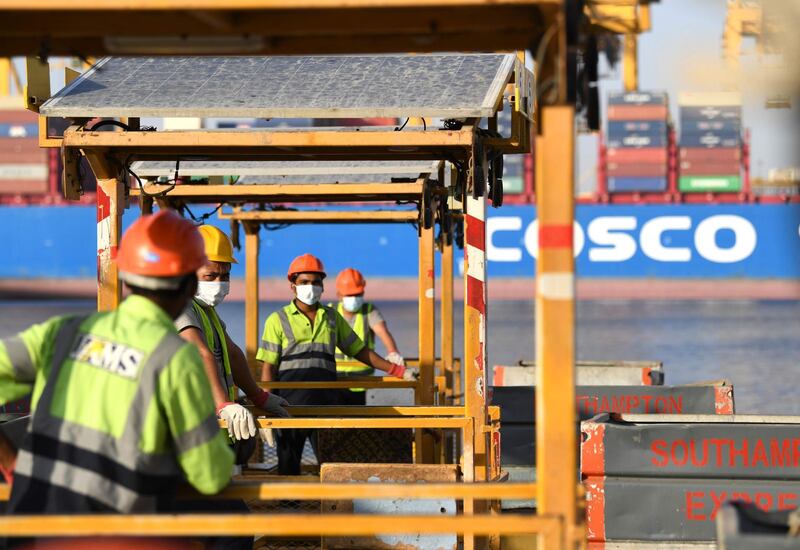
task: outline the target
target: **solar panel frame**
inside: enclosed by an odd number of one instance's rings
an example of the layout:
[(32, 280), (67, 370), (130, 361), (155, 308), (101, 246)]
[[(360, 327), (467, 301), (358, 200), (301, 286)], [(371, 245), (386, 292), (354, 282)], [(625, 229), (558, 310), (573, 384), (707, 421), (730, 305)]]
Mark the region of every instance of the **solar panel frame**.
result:
[[(443, 53), (416, 55), (403, 54), (332, 56), (105, 58), (45, 102), (39, 110), (43, 116), (71, 118), (100, 117), (247, 117), (276, 119), (289, 118), (349, 118), (408, 117), (470, 118), (494, 116), (505, 87), (514, 75), (516, 59), (514, 54), (465, 54)], [(269, 62), (282, 63), (284, 72), (296, 69), (291, 75), (282, 73), (256, 74), (256, 66), (266, 73)], [(149, 64), (171, 67), (171, 73), (145, 70)], [(293, 75), (302, 75), (302, 87), (291, 86)]]

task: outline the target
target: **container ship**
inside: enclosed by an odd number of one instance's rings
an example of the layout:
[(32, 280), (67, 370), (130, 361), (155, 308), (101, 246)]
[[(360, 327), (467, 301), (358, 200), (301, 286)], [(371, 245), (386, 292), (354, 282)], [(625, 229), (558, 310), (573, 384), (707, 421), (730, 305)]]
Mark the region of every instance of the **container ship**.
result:
[[(673, 297), (799, 298), (800, 286), (793, 281), (800, 278), (800, 204), (795, 171), (773, 172), (769, 181), (750, 178), (749, 135), (741, 115), (741, 99), (734, 93), (683, 93), (678, 96), (678, 121), (670, 119), (670, 99), (665, 92), (639, 91), (606, 95), (606, 123), (599, 139), (596, 189), (578, 197), (574, 237), (580, 296), (598, 298)], [(33, 286), (38, 278), (83, 281), (88, 296), (94, 292), (96, 252), (94, 242), (77, 242), (68, 235), (87, 234), (96, 220), (95, 184), (86, 166), (81, 201), (66, 201), (61, 193), (59, 150), (38, 148), (36, 115), (8, 106), (1, 111), (0, 206), (5, 229), (12, 235), (12, 260), (0, 266), (6, 296), (14, 296), (15, 280)], [(392, 225), (361, 227), (331, 226), (322, 232), (309, 225), (274, 227), (263, 243), (261, 274), (279, 280), (292, 257), (309, 245), (319, 250), (333, 271), (353, 264), (374, 279), (391, 281), (389, 288), (406, 277), (413, 287), (416, 272), (416, 244), (405, 237), (409, 227)], [(491, 276), (510, 279), (505, 291), (533, 277), (537, 244), (536, 179), (532, 155), (508, 156), (504, 168), (504, 208), (490, 209), (487, 225), (487, 254)], [(284, 124), (325, 125), (325, 120), (268, 121), (213, 119), (196, 122), (214, 128)], [(361, 125), (377, 121), (351, 120), (346, 124)], [(211, 215), (207, 222), (228, 226)], [(242, 277), (241, 268), (234, 269), (233, 277)], [(503, 288), (497, 288), (498, 298), (503, 298)], [(345, 251), (340, 244), (351, 243)]]

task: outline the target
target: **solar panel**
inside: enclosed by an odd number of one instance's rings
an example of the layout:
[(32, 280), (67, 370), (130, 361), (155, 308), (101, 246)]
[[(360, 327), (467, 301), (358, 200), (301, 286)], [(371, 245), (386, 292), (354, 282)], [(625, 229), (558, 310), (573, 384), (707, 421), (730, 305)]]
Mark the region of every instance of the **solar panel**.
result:
[(419, 55), (286, 56), (260, 57), (107, 57), (44, 103), (40, 110), (43, 115), (62, 117), (93, 117), (97, 116), (312, 118), (428, 117), (459, 118), (492, 116), (515, 67), (515, 56), (511, 54), (465, 54), (444, 53)]
[[(339, 182), (356, 183), (387, 183), (397, 178), (417, 178), (422, 174), (432, 174), (435, 179), (438, 175), (439, 162), (419, 161), (411, 161), (400, 163), (393, 161), (303, 161), (299, 162), (283, 161), (264, 162), (260, 161), (239, 161), (235, 162), (213, 161), (182, 161), (177, 167), (180, 176), (240, 176), (237, 184), (272, 183), (335, 183)], [(176, 168), (175, 161), (138, 161), (131, 164), (131, 170), (141, 177), (172, 177)]]

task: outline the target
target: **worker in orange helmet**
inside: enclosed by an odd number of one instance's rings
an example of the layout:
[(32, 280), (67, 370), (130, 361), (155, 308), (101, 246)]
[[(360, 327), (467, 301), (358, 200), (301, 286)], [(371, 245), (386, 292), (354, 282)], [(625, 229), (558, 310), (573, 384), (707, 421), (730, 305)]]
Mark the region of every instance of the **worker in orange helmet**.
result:
[[(294, 297), (291, 303), (270, 315), (266, 321), (262, 341), (256, 356), (262, 363), (262, 380), (287, 382), (302, 381), (335, 381), (337, 377), (335, 355), (337, 349), (371, 367), (385, 371), (390, 375), (412, 380), (418, 377), (418, 369), (392, 363), (377, 355), (358, 337), (345, 319), (333, 308), (320, 303), (326, 273), (322, 261), (310, 254), (303, 254), (291, 262), (287, 275)], [(278, 436), (278, 470), (281, 475), (300, 475), (300, 463), (306, 439), (311, 438), (312, 445), (316, 446), (313, 430), (284, 430)], [(334, 405), (339, 403), (339, 392), (335, 390), (292, 389), (279, 392), (291, 405)]]
[(195, 227), (169, 209), (137, 220), (122, 237), (117, 258), (119, 275), (132, 292), (114, 311), (54, 318), (0, 341), (0, 405), (33, 394), (32, 416), (16, 460), (8, 512), (17, 514), (78, 513), (154, 513), (171, 508), (176, 485), (186, 480), (203, 494), (217, 493), (229, 483), (234, 457), (219, 427), (208, 380), (197, 348), (179, 337), (172, 321), (182, 312), (197, 289), (196, 270), (206, 262), (203, 242)]
[[(356, 334), (367, 346), (370, 350), (375, 350), (375, 336), (379, 336), (387, 351), (387, 360), (395, 364), (404, 365), (404, 360), (398, 351), (394, 338), (389, 331), (382, 315), (375, 305), (364, 301), (366, 282), (362, 274), (354, 268), (346, 268), (339, 273), (336, 279), (337, 296), (340, 300), (335, 309), (351, 326)], [(338, 377), (357, 376), (368, 376), (374, 374), (374, 369), (364, 364), (353, 364), (355, 360), (339, 351), (336, 355)], [(363, 388), (344, 389), (340, 396), (343, 403), (350, 405), (364, 405), (366, 392)]]

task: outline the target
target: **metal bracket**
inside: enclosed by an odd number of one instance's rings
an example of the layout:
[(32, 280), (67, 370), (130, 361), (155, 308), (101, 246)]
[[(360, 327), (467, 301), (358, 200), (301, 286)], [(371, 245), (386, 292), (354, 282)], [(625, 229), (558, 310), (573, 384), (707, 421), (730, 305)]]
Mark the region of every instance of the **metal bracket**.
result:
[(61, 146), (61, 159), (63, 168), (62, 177), (62, 191), (66, 200), (79, 200), (83, 193), (80, 172), (80, 167), (82, 160), (82, 156), (80, 150), (74, 148)]
[(36, 57), (26, 57), (26, 83), (24, 92), (25, 96), (26, 109), (38, 113), (41, 105), (51, 97), (50, 84), (50, 69), (49, 64)]
[(503, 183), (504, 157), (502, 154), (497, 154), (490, 163), (489, 168), (489, 197), (492, 203), (492, 206), (496, 208), (502, 206), (504, 194)]

